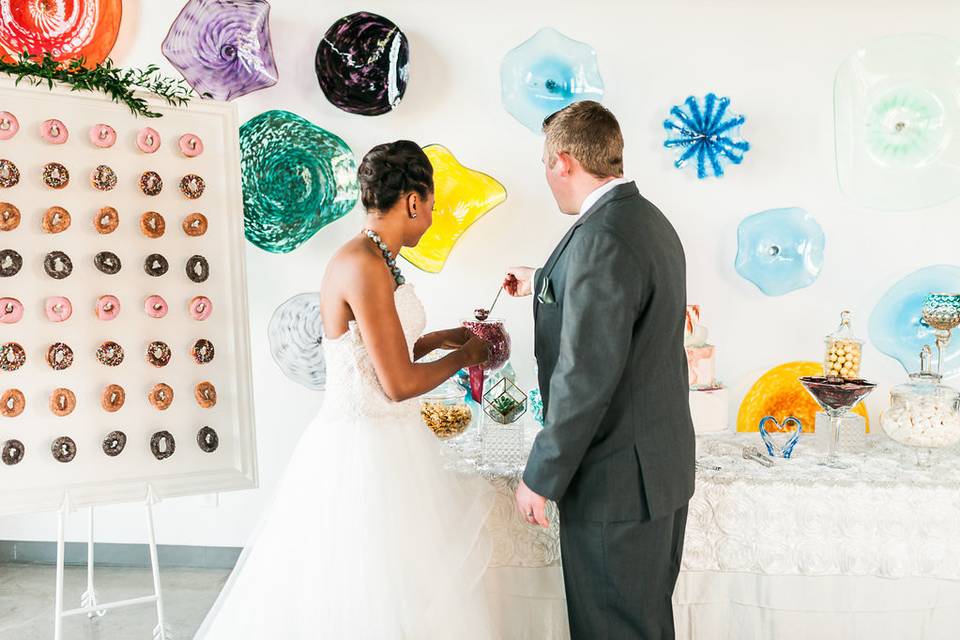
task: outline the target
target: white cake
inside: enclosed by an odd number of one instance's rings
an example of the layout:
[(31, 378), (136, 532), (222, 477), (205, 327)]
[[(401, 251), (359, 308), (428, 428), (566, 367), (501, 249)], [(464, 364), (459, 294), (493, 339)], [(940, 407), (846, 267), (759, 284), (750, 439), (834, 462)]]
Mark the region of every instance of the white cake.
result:
[(689, 400), (691, 415), (696, 433), (713, 433), (727, 430), (728, 406), (728, 391), (716, 378), (715, 367), (716, 347), (707, 342), (708, 331), (700, 322), (700, 310), (698, 305), (688, 305), (686, 311), (684, 342), (688, 364)]

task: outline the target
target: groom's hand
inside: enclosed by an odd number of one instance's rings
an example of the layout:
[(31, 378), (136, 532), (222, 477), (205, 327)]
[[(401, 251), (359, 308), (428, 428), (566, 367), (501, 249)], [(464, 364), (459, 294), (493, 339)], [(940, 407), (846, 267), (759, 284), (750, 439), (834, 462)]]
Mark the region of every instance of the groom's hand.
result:
[(503, 284), (503, 288), (513, 297), (522, 297), (531, 295), (533, 286), (534, 269), (529, 267), (513, 267), (507, 271)]
[(549, 527), (549, 522), (546, 516), (546, 498), (535, 493), (521, 480), (516, 492), (516, 499), (518, 508), (522, 516), (529, 524), (538, 525), (544, 528)]

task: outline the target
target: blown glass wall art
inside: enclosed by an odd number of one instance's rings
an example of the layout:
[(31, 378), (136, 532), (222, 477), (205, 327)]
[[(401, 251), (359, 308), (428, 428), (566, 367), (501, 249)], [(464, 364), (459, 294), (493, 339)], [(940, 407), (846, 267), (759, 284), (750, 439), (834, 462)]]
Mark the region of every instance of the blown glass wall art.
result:
[(813, 216), (804, 210), (797, 208), (783, 208), (765, 211), (745, 217), (738, 227), (738, 248), (735, 264), (737, 273), (754, 284), (766, 295), (777, 296), (811, 285), (818, 277), (823, 264), (825, 241), (824, 232)]
[(116, 41), (122, 14), (121, 0), (0, 0), (0, 47), (5, 61), (11, 61), (13, 57), (25, 51), (37, 56), (48, 50), (56, 60), (68, 60), (84, 57), (86, 66), (92, 67), (101, 62), (108, 56)]
[(189, 0), (171, 26), (161, 48), (163, 54), (201, 96), (222, 100), (229, 100), (274, 85), (279, 79), (273, 54), (269, 29), (269, 3), (265, 0)]
[(666, 119), (663, 125), (670, 135), (663, 144), (665, 148), (677, 150), (677, 157), (673, 164), (679, 169), (691, 162), (695, 163), (698, 179), (708, 178), (711, 173), (715, 177), (723, 177), (725, 163), (740, 165), (745, 154), (750, 148), (749, 143), (739, 137), (739, 128), (745, 121), (745, 116), (728, 112), (730, 99), (726, 97), (720, 98), (709, 92), (701, 105), (694, 96), (687, 97), (683, 105), (676, 105), (670, 109), (670, 118)]
[(310, 389), (321, 390), (325, 387), (326, 371), (322, 342), (324, 337), (320, 309), (320, 295), (316, 292), (298, 294), (277, 307), (272, 316), (268, 326), (268, 334), (271, 353), (275, 361), (283, 373), (292, 380)]
[(526, 127), (537, 133), (541, 132), (543, 119), (577, 100), (603, 101), (604, 85), (599, 70), (596, 53), (590, 45), (574, 40), (551, 28), (544, 28), (506, 54), (503, 59), (500, 68), (502, 104), (509, 113)]
[[(919, 354), (924, 345), (935, 346), (935, 332), (923, 321), (921, 313), (924, 300), (929, 293), (960, 293), (960, 267), (949, 265), (933, 265), (915, 271), (907, 275), (891, 286), (876, 303), (869, 320), (869, 336), (874, 346), (883, 353), (899, 361), (906, 371), (912, 373), (919, 370)], [(947, 377), (960, 373), (960, 347), (955, 333), (942, 364), (942, 374)]]
[(884, 38), (860, 47), (845, 60), (837, 72), (834, 88), (837, 173), (841, 190), (857, 203), (878, 209), (909, 210), (938, 204), (960, 196), (960, 142), (957, 135), (960, 124), (960, 106), (956, 98), (956, 88), (960, 80), (960, 42), (934, 35), (904, 34)]
[(328, 30), (318, 46), (315, 58), (315, 69), (319, 84), (324, 94), (333, 105), (349, 113), (372, 116), (389, 112), (397, 106), (405, 93), (409, 71), (409, 46), (405, 34), (389, 19), (373, 13), (357, 12), (339, 19)]
[(342, 139), (291, 112), (273, 110), (259, 114), (242, 125), (240, 129), (241, 164), (246, 238), (253, 244), (267, 251), (281, 253), (293, 251), (323, 227), (345, 215), (353, 209), (359, 194), (356, 163), (351, 150)]
[(433, 215), (433, 223), (415, 247), (404, 247), (400, 253), (404, 258), (420, 269), (434, 273), (441, 271), (454, 245), (470, 225), (491, 209), (505, 201), (507, 195), (504, 187), (491, 176), (462, 166), (447, 148), (437, 144), (424, 147), (424, 151), (430, 160), (434, 170), (435, 200)]

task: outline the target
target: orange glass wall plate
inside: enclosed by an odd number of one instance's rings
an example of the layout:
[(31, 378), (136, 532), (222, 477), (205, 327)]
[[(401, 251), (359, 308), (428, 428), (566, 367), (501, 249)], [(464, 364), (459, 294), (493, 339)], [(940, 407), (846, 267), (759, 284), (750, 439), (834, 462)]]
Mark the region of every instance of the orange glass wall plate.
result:
[(116, 41), (122, 14), (121, 0), (0, 0), (0, 55), (7, 61), (11, 61), (19, 54), (26, 51), (34, 55), (41, 55), (48, 50), (56, 60), (69, 60), (81, 57), (85, 58), (85, 66), (93, 67), (107, 58)]

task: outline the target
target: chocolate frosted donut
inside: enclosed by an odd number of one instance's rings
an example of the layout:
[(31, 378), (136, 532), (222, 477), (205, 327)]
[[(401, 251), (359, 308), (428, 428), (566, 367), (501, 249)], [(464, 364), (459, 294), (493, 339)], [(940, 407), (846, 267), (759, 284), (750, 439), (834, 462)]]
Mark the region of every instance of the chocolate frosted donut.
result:
[(215, 354), (214, 345), (208, 339), (198, 339), (193, 346), (191, 350), (191, 355), (197, 364), (205, 364), (211, 362), (213, 359)]
[(8, 342), (0, 346), (0, 370), (9, 372), (16, 371), (26, 363), (26, 353), (23, 347), (19, 344), (15, 342)]
[(200, 449), (205, 452), (210, 453), (216, 451), (219, 445), (219, 438), (217, 432), (209, 426), (204, 426), (197, 432), (197, 442)]
[(154, 253), (147, 256), (144, 263), (144, 269), (147, 274), (154, 277), (158, 277), (163, 275), (169, 270), (169, 264), (167, 260), (163, 255)]
[(182, 223), (182, 228), (185, 234), (192, 237), (196, 237), (204, 235), (208, 228), (208, 222), (206, 217), (202, 213), (196, 212), (185, 217)]
[(102, 450), (107, 456), (114, 457), (120, 454), (125, 447), (127, 438), (124, 432), (117, 430), (115, 430), (108, 433), (104, 438), (102, 442)]
[(119, 222), (119, 215), (116, 209), (109, 206), (107, 206), (100, 209), (94, 216), (94, 226), (98, 233), (103, 234), (110, 234), (118, 228)]
[(156, 196), (162, 191), (163, 183), (161, 177), (155, 171), (147, 171), (142, 174), (139, 180), (139, 186), (142, 192), (148, 196)]
[(101, 191), (110, 191), (116, 187), (118, 180), (117, 176), (113, 169), (106, 165), (98, 165), (92, 172), (90, 177), (91, 185), (95, 188)]
[(148, 211), (142, 214), (140, 221), (140, 230), (146, 237), (155, 239), (163, 236), (165, 229), (165, 221), (163, 217), (160, 213), (152, 211)]
[(20, 177), (20, 173), (18, 168), (12, 161), (5, 159), (0, 159), (0, 188), (10, 188), (18, 184)]
[(54, 206), (47, 209), (42, 219), (41, 226), (43, 232), (54, 234), (62, 232), (69, 228), (71, 221), (71, 216), (67, 210), (59, 206)]
[(0, 397), (0, 414), (5, 417), (15, 417), (20, 415), (25, 409), (25, 395), (18, 389), (7, 389)]
[(59, 462), (66, 463), (73, 460), (77, 451), (76, 445), (72, 438), (66, 436), (62, 436), (55, 439), (51, 446), (51, 451), (55, 459)]
[(125, 399), (125, 392), (122, 386), (115, 384), (110, 384), (103, 390), (101, 397), (101, 407), (108, 412), (116, 412), (124, 405)]
[(56, 342), (49, 347), (46, 358), (48, 365), (55, 370), (64, 370), (68, 368), (73, 364), (74, 356), (73, 350), (66, 343), (60, 342)]
[(195, 255), (187, 260), (185, 269), (187, 277), (192, 281), (196, 283), (203, 283), (209, 278), (209, 263), (202, 255)]
[(17, 274), (22, 267), (23, 262), (21, 256), (17, 251), (10, 249), (4, 249), (0, 251), (0, 277), (11, 277)]
[(217, 392), (215, 386), (209, 381), (199, 382), (195, 387), (195, 398), (200, 407), (205, 408), (211, 408), (216, 405), (217, 399)]
[(113, 275), (119, 272), (122, 266), (120, 259), (116, 254), (108, 251), (103, 251), (96, 254), (94, 258), (94, 264), (97, 269), (103, 273), (109, 275)]
[(124, 356), (124, 352), (122, 348), (118, 343), (111, 341), (106, 341), (99, 346), (96, 352), (96, 356), (99, 362), (107, 366), (117, 366), (123, 362)]
[(61, 251), (52, 251), (45, 256), (44, 263), (44, 269), (48, 276), (58, 280), (66, 278), (72, 273), (73, 266), (71, 260), (67, 254)]
[(186, 174), (181, 180), (179, 186), (181, 192), (187, 199), (196, 199), (202, 196), (205, 189), (205, 183), (202, 177), (195, 174)]
[(49, 405), (50, 410), (57, 416), (65, 416), (70, 414), (76, 408), (76, 396), (71, 390), (64, 388), (58, 388), (53, 391), (50, 398)]
[(170, 432), (165, 430), (155, 432), (151, 437), (150, 442), (151, 452), (157, 460), (162, 460), (168, 458), (174, 454), (176, 446), (174, 438)]
[(60, 189), (66, 187), (69, 182), (69, 172), (63, 164), (56, 162), (51, 162), (44, 165), (42, 173), (42, 181), (49, 187), (55, 189)]
[(149, 402), (157, 409), (163, 411), (170, 407), (174, 398), (174, 393), (172, 387), (164, 383), (158, 383), (149, 391), (148, 398)]
[(172, 354), (170, 347), (165, 342), (159, 341), (153, 341), (148, 346), (146, 350), (146, 358), (149, 363), (156, 367), (162, 367), (167, 365), (170, 361)]
[(21, 219), (21, 215), (19, 209), (13, 204), (6, 202), (0, 202), (0, 231), (11, 231), (15, 229), (19, 226)]
[(10, 439), (3, 442), (2, 454), (0, 454), (0, 460), (6, 465), (11, 466), (20, 462), (23, 458), (25, 450), (22, 442), (15, 439)]

